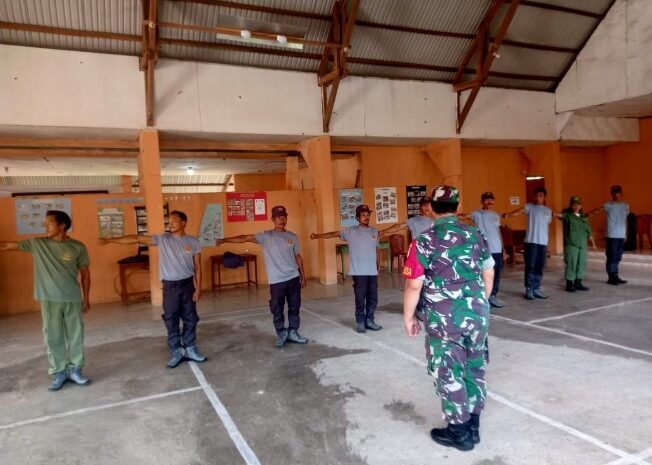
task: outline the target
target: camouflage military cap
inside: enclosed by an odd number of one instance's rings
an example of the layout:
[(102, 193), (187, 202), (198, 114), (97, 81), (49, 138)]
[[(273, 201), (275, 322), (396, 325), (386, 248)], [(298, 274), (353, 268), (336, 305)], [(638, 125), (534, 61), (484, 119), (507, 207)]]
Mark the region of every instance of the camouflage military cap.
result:
[(452, 203), (459, 203), (459, 192), (457, 188), (452, 186), (446, 185), (436, 186), (432, 191), (431, 196), (433, 202)]

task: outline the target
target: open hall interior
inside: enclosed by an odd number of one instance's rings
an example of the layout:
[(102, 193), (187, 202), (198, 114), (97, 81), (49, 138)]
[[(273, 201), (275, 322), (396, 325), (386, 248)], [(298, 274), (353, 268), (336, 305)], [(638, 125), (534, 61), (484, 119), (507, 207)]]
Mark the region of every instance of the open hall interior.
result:
[[(87, 249), (90, 290), (82, 328), (87, 386), (67, 378), (60, 390), (47, 390), (54, 372), (44, 337), (43, 299), (35, 298), (36, 253), (0, 247), (0, 464), (157, 464), (518, 465), (523, 464), (652, 465), (652, 185), (652, 0), (327, 0), (5, 0), (0, 7), (0, 243), (21, 245), (46, 234), (50, 209), (63, 211), (73, 220), (68, 235)], [(491, 196), (498, 215), (522, 210), (545, 187), (550, 220), (542, 287), (548, 298), (524, 300), (529, 221), (524, 213), (500, 219), (500, 238), (505, 251), (498, 306), (489, 310), (486, 404), (482, 413), (482, 441), (466, 452), (437, 444), (428, 432), (447, 425), (424, 350), (424, 338), (406, 336), (404, 308), (411, 233), (402, 224), (419, 213), (419, 200), (443, 184), (459, 190), (459, 213), (470, 214)], [(162, 235), (181, 219), (175, 211), (186, 214), (185, 232), (200, 243), (196, 334), (203, 364), (185, 359), (173, 369), (166, 367), (171, 348), (163, 317), (166, 297), (162, 244), (118, 243), (119, 236)], [(280, 344), (270, 311), (270, 293), (278, 283), (258, 232), (274, 229), (276, 218), (285, 216), (301, 256), (300, 334), (309, 342)], [(374, 254), (378, 285), (375, 321), (383, 330), (356, 331), (354, 242), (310, 236), (358, 226), (360, 205), (369, 205), (371, 228), (401, 230), (380, 237)], [(566, 222), (553, 217), (572, 206), (578, 196), (597, 247), (588, 246), (581, 283), (591, 290), (568, 292)], [(629, 212), (618, 277), (628, 283), (609, 286), (613, 272), (604, 270), (614, 239), (604, 206), (617, 191)]]

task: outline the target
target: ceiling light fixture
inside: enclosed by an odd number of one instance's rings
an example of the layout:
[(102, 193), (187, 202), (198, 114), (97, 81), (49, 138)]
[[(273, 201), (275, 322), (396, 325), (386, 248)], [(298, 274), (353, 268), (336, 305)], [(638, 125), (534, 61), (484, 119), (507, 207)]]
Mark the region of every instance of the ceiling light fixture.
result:
[(277, 35), (277, 41), (282, 44), (287, 44), (288, 40), (286, 36), (284, 35)]
[(190, 166), (188, 168), (187, 166), (186, 173), (188, 176), (192, 176), (194, 173), (194, 168)]
[(244, 29), (246, 30), (241, 30), (240, 34), (242, 38), (246, 39), (250, 39), (251, 37), (251, 31)]

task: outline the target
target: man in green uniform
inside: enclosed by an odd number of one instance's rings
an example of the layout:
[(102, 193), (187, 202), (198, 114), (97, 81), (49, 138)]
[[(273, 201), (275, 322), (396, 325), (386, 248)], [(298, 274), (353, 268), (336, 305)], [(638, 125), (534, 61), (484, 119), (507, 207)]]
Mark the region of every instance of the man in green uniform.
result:
[[(83, 332), (83, 321), (82, 314), (90, 310), (89, 296), (90, 286), (89, 257), (84, 244), (66, 235), (72, 223), (70, 218), (65, 212), (52, 210), (47, 212), (45, 221), (46, 233), (45, 237), (32, 238), (18, 242), (0, 242), (0, 251), (21, 250), (32, 254), (34, 261), (34, 299), (40, 302), (43, 322), (43, 335), (47, 350), (49, 369), (52, 379), (49, 390), (58, 391), (68, 379), (79, 385), (86, 385), (91, 381), (82, 374), (84, 363)], [(81, 290), (78, 280), (77, 276), (81, 274)]]
[(585, 273), (587, 257), (587, 241), (591, 242), (594, 250), (596, 247), (588, 217), (582, 210), (582, 202), (580, 197), (575, 196), (570, 199), (570, 206), (561, 214), (557, 214), (558, 218), (563, 221), (564, 241), (564, 251), (566, 291), (571, 292), (578, 290), (585, 291), (590, 290), (582, 282)]
[(489, 297), (493, 287), (494, 261), (484, 238), (478, 230), (458, 220), (456, 215), (459, 202), (459, 191), (451, 186), (440, 186), (433, 189), (432, 204), (436, 217), (433, 227), (419, 236), (412, 242), (403, 274), (406, 279), (404, 299), (404, 321), (407, 334), (411, 337), (417, 337), (421, 328), (413, 312), (422, 294), (426, 311), (426, 354), (428, 371), (434, 380), (436, 391), (442, 402), (442, 412), (448, 424), (446, 428), (431, 429), (431, 438), (440, 445), (464, 451), (471, 450), (480, 440), (479, 430), (480, 416), (486, 397), (485, 371), (486, 363), (486, 344), (489, 322)]

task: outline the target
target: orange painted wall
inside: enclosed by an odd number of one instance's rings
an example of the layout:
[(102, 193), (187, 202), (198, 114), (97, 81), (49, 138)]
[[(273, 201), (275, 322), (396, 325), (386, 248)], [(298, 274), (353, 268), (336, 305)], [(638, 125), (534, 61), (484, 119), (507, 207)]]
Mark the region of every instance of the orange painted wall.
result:
[(235, 191), (239, 192), (273, 191), (281, 191), (285, 190), (285, 173), (264, 173), (262, 174), (238, 174), (234, 176)]
[[(80, 195), (72, 197), (73, 230), (71, 236), (87, 245), (91, 261), (91, 303), (117, 302), (120, 298), (113, 287), (119, 272), (118, 260), (136, 253), (136, 245), (110, 245), (102, 247), (97, 244), (98, 236), (97, 207), (121, 207), (125, 209), (125, 234), (136, 234), (134, 204), (96, 204), (99, 198), (117, 199), (137, 196), (126, 194), (110, 194), (106, 195)], [(33, 299), (33, 263), (30, 255), (23, 252), (3, 252), (0, 257), (0, 315), (38, 310), (38, 305)], [(268, 210), (275, 204), (284, 204), (290, 213), (288, 228), (299, 235), (307, 276), (313, 277), (318, 275), (317, 252), (316, 243), (309, 240), (309, 234), (315, 230), (314, 199), (312, 191), (278, 192), (268, 192)], [(197, 235), (206, 203), (225, 203), (225, 193), (212, 194), (176, 194), (164, 196), (171, 209), (183, 210), (189, 217), (187, 233)], [(266, 282), (267, 278), (260, 248), (257, 244), (234, 244), (220, 247), (207, 247), (202, 250), (203, 289), (210, 288), (210, 255), (221, 253), (226, 251), (255, 253), (259, 255), (258, 271), (261, 283)], [(11, 241), (24, 239), (29, 236), (17, 236), (15, 222), (15, 200), (3, 197), (0, 201), (0, 208), (9, 220), (0, 223), (0, 240)], [(225, 221), (225, 235), (251, 234), (272, 227), (271, 220), (267, 222), (253, 222), (231, 223)], [(129, 288), (133, 291), (145, 290), (149, 288), (146, 273), (139, 273), (132, 276)], [(242, 281), (245, 276), (244, 267), (236, 270), (224, 270), (223, 283)]]

